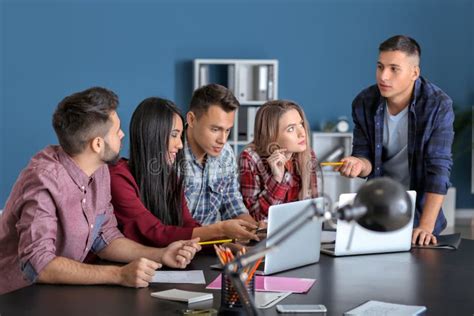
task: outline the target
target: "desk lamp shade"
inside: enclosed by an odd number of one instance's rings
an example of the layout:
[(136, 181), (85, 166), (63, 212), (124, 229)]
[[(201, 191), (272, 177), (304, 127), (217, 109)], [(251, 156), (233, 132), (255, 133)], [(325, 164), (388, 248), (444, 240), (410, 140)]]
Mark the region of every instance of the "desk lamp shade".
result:
[(354, 206), (365, 206), (367, 210), (366, 214), (357, 220), (360, 225), (372, 231), (385, 232), (394, 231), (402, 228), (410, 222), (412, 209), (412, 203), (409, 196), (401, 184), (392, 179), (385, 177), (369, 180), (359, 191), (354, 201)]

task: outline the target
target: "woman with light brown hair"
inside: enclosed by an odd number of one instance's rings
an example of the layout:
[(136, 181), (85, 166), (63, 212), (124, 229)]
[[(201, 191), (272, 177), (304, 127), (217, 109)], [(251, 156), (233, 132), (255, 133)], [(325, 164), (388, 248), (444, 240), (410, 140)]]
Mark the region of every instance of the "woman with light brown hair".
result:
[(309, 131), (308, 124), (303, 111), (299, 105), (294, 102), (285, 100), (268, 101), (258, 109), (255, 120), (254, 139), (241, 153), (239, 161), (241, 192), (246, 206), (251, 214), (257, 221), (265, 219), (268, 215), (268, 208), (272, 205), (301, 200), (317, 196), (316, 157), (309, 144)]

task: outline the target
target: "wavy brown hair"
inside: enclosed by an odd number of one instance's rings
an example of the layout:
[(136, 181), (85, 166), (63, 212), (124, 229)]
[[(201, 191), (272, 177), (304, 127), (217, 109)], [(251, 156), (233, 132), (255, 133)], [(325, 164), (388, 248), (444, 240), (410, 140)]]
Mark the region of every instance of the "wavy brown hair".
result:
[(316, 185), (311, 186), (311, 172), (314, 167), (312, 162), (311, 147), (309, 142), (310, 136), (308, 123), (304, 113), (300, 106), (295, 102), (287, 100), (273, 100), (267, 102), (259, 108), (256, 114), (254, 130), (254, 139), (252, 143), (248, 145), (254, 149), (260, 157), (265, 158), (271, 155), (279, 146), (277, 142), (279, 130), (279, 122), (281, 117), (290, 110), (294, 109), (299, 113), (302, 119), (306, 133), (306, 150), (300, 153), (295, 153), (292, 158), (296, 163), (296, 169), (302, 180), (299, 198), (302, 199), (317, 196), (317, 192), (310, 192)]

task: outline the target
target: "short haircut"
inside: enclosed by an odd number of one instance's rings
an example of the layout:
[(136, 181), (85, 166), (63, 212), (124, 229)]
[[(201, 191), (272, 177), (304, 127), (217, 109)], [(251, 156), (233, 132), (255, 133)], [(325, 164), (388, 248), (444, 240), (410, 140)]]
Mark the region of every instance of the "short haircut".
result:
[(379, 48), (379, 52), (394, 51), (400, 51), (405, 53), (409, 56), (417, 56), (419, 59), (421, 56), (421, 49), (419, 44), (412, 38), (407, 36), (401, 35), (396, 35), (386, 40), (380, 44)]
[(221, 85), (215, 84), (208, 84), (194, 91), (190, 104), (190, 110), (198, 117), (199, 117), (206, 113), (210, 106), (218, 106), (223, 110), (228, 113), (236, 110), (239, 108), (240, 104), (236, 97), (234, 95), (231, 90)]
[(98, 136), (103, 137), (106, 135), (112, 123), (109, 118), (111, 113), (116, 110), (118, 103), (118, 98), (115, 93), (107, 89), (99, 87), (94, 87), (83, 91), (78, 92), (64, 98), (58, 105), (53, 115), (52, 123), (60, 144), (64, 151), (72, 156), (83, 152), (89, 141)]

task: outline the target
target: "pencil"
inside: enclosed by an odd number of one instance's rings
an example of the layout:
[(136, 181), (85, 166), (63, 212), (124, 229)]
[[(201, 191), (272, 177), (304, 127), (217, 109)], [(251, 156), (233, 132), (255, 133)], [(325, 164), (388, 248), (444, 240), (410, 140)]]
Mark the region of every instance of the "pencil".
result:
[(341, 166), (345, 163), (343, 162), (321, 162), (320, 165), (323, 166)]
[(198, 244), (201, 245), (208, 245), (213, 244), (226, 243), (234, 241), (231, 239), (225, 239), (223, 240), (215, 240), (199, 242)]

